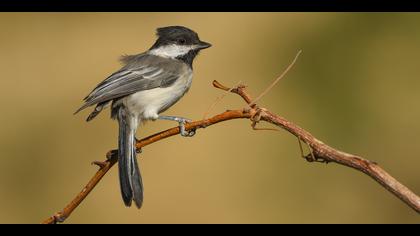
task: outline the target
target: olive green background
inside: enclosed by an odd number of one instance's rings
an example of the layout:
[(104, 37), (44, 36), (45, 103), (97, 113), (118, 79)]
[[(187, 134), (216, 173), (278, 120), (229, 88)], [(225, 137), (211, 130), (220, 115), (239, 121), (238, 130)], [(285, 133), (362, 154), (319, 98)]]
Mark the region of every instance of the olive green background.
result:
[[(117, 124), (110, 119), (108, 109), (90, 123), (84, 122), (89, 110), (72, 115), (94, 86), (120, 67), (118, 57), (123, 54), (135, 54), (148, 49), (155, 40), (155, 28), (170, 25), (184, 25), (197, 31), (202, 40), (213, 43), (213, 47), (200, 53), (194, 64), (195, 74), (192, 90), (166, 114), (201, 119), (215, 99), (223, 93), (210, 85), (216, 79), (229, 86), (242, 82), (248, 85), (251, 93), (257, 95), (285, 69), (299, 50), (304, 50), (296, 65), (278, 85), (260, 101), (261, 105), (301, 126), (323, 141), (341, 150), (360, 155), (375, 161), (415, 192), (420, 194), (420, 13), (398, 13), (0, 13), (0, 30), (1, 113), (0, 120), (0, 223), (37, 223), (65, 206), (82, 188), (97, 169), (91, 162), (104, 159), (104, 154), (117, 145)], [(334, 164), (308, 163), (301, 158), (296, 138), (285, 131), (277, 132), (251, 130), (249, 120), (240, 120), (222, 123), (199, 131), (194, 138), (173, 137), (145, 148), (139, 158), (145, 187), (145, 199), (143, 209), (125, 208), (120, 197), (117, 168), (113, 168), (69, 219), (66, 223), (420, 223), (420, 216), (367, 176), (352, 169)], [(238, 96), (228, 95), (210, 112), (216, 114), (228, 109), (242, 108), (244, 104)], [(172, 121), (150, 122), (137, 133), (141, 137), (176, 125)]]

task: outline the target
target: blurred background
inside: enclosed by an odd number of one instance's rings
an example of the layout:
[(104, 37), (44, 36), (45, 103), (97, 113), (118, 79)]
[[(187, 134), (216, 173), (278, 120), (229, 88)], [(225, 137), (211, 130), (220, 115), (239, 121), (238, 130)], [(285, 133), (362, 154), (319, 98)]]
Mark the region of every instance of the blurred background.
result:
[[(73, 112), (82, 104), (82, 99), (101, 81), (120, 68), (119, 55), (142, 53), (154, 43), (156, 27), (172, 25), (184, 25), (197, 31), (201, 39), (212, 43), (213, 47), (202, 52), (194, 63), (195, 74), (192, 90), (165, 114), (185, 116), (195, 120), (201, 119), (215, 99), (223, 93), (210, 85), (215, 78), (229, 87), (243, 81), (256, 96), (285, 69), (299, 50), (303, 51), (296, 65), (276, 87), (258, 103), (263, 106), (301, 126), (329, 145), (347, 152), (360, 155), (376, 162), (416, 193), (420, 195), (420, 26), (420, 14), (410, 13), (124, 13), (0, 13), (0, 28), (1, 114), (0, 119), (0, 223), (38, 223), (65, 206), (82, 188), (98, 168), (89, 164), (95, 160), (104, 160), (104, 154), (117, 146), (117, 124), (109, 118), (109, 108), (89, 124), (85, 122), (89, 109), (74, 116)], [(119, 190), (117, 168), (113, 168), (66, 222), (71, 223), (420, 223), (419, 215), (367, 176), (352, 169), (334, 164), (309, 163), (301, 158), (297, 139), (287, 132), (253, 131), (248, 120), (237, 120), (219, 124), (197, 132), (194, 138), (173, 137), (145, 148), (139, 158), (145, 187), (145, 201), (142, 210), (124, 207)], [(238, 96), (228, 95), (208, 114), (213, 115), (228, 109), (242, 108), (244, 104)], [(142, 137), (176, 125), (171, 121), (148, 122), (137, 135)]]

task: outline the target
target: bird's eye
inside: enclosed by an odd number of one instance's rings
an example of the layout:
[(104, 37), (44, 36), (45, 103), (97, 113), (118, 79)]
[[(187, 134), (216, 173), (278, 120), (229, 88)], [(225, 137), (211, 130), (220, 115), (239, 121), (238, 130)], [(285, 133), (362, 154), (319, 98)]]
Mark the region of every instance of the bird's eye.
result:
[(177, 40), (178, 43), (182, 45), (186, 43), (186, 40), (182, 38), (181, 38)]

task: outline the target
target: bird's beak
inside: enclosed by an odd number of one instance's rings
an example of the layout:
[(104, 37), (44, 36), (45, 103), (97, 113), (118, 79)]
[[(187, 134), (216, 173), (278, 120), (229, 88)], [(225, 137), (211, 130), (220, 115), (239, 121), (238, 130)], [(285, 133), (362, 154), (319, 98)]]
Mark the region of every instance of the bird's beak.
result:
[(197, 49), (204, 49), (208, 48), (212, 46), (211, 44), (203, 41), (200, 41), (198, 45), (197, 44)]

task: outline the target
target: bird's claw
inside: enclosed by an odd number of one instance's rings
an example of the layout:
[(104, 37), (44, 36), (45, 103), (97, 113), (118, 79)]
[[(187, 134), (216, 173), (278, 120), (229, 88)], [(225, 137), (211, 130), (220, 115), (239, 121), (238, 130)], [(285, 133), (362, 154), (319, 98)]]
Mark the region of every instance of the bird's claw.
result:
[(192, 122), (192, 120), (184, 118), (180, 118), (177, 120), (179, 124), (180, 132), (181, 136), (186, 137), (193, 137), (196, 133), (196, 129), (192, 129), (188, 131), (186, 131), (185, 126), (185, 124)]
[(193, 137), (196, 133), (196, 129), (195, 128), (188, 131), (184, 131), (186, 130), (183, 131), (185, 132), (180, 134), (184, 137)]

